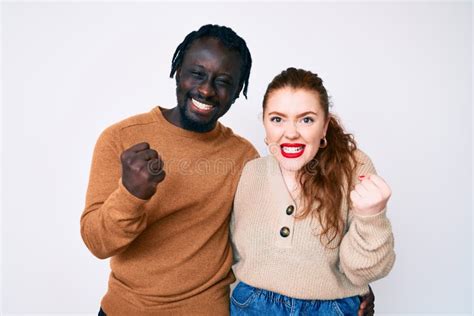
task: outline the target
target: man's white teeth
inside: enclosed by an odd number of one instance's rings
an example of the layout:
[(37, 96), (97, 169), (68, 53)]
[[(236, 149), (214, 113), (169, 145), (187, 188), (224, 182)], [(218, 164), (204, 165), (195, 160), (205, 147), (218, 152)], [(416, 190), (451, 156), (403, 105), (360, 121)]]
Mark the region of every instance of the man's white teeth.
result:
[(213, 106), (211, 105), (206, 104), (196, 101), (198, 100), (192, 99), (193, 104), (198, 108), (202, 110), (209, 110), (213, 108)]
[(287, 153), (291, 154), (301, 152), (304, 148), (304, 146), (296, 147), (287, 147), (283, 146), (282, 148), (285, 153)]

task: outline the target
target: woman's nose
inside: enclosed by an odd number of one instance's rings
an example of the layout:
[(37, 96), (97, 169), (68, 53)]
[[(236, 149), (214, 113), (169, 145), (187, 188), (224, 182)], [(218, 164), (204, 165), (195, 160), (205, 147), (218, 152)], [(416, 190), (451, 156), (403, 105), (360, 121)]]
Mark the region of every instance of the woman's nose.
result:
[(299, 133), (297, 128), (296, 123), (289, 122), (285, 130), (285, 136), (290, 139), (295, 139), (299, 137)]

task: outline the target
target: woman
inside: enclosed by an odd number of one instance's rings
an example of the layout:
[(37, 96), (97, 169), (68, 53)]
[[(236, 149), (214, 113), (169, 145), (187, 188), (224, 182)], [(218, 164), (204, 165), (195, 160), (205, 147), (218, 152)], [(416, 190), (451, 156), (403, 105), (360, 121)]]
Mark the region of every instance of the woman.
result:
[(233, 291), (231, 299), (231, 315), (356, 315), (360, 304), (359, 297), (369, 291), (368, 284), (387, 275), (394, 263), (393, 237), (390, 223), (386, 216), (386, 204), (391, 194), (390, 187), (376, 174), (370, 159), (358, 149), (351, 135), (345, 133), (335, 117), (329, 111), (328, 95), (321, 79), (315, 74), (301, 69), (289, 68), (273, 79), (266, 91), (263, 102), (263, 120), (266, 133), (266, 141), (272, 155), (251, 161), (245, 167), (236, 193), (231, 231), (237, 263), (234, 267), (235, 275), (240, 282)]

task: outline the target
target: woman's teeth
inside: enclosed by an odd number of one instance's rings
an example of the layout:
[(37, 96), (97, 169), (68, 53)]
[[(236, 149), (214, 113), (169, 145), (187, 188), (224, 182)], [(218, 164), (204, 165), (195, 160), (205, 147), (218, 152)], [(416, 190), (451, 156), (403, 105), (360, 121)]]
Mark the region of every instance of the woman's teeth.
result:
[(192, 99), (193, 104), (198, 108), (202, 110), (211, 110), (213, 107), (214, 106), (206, 104), (196, 101), (198, 100)]
[(301, 152), (304, 148), (304, 146), (296, 147), (287, 147), (283, 146), (282, 149), (285, 153), (291, 154)]

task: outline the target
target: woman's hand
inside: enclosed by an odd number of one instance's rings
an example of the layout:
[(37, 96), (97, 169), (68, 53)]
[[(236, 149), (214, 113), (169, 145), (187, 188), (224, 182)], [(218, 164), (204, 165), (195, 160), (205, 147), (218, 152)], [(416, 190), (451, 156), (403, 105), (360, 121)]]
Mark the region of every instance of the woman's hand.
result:
[(382, 178), (374, 174), (370, 174), (363, 176), (359, 176), (360, 183), (356, 185), (354, 189), (350, 193), (350, 197), (352, 204), (352, 208), (355, 213), (359, 215), (363, 215), (367, 216), (376, 214), (383, 210), (386, 206), (387, 202), (391, 195), (391, 189)]

